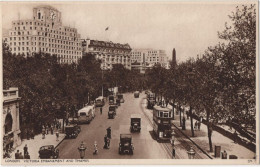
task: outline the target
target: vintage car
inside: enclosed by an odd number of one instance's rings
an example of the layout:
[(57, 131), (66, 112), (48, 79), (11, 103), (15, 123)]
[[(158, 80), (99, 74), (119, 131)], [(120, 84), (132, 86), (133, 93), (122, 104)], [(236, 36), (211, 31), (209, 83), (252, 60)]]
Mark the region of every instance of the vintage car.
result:
[(133, 153), (134, 147), (132, 142), (132, 138), (131, 134), (120, 134), (120, 138), (119, 149), (119, 154), (124, 154), (126, 153), (132, 155)]
[(135, 91), (134, 93), (134, 97), (137, 98), (139, 98), (139, 91)]
[(117, 109), (116, 105), (111, 105), (109, 106), (108, 117), (109, 119), (113, 119), (115, 117), (116, 113), (116, 107)]
[(39, 152), (39, 158), (42, 159), (57, 159), (59, 156), (59, 150), (54, 148), (54, 145), (48, 145), (40, 147), (38, 154)]
[(117, 99), (120, 99), (120, 103), (124, 103), (125, 101), (123, 97), (123, 94), (118, 94), (117, 97)]
[(130, 131), (133, 132), (140, 132), (141, 128), (141, 117), (138, 115), (132, 115), (131, 118), (131, 122), (129, 123), (131, 123), (130, 127)]
[(80, 131), (79, 128), (81, 128), (77, 125), (67, 125), (69, 126), (65, 126), (65, 130), (66, 138), (76, 138), (78, 135)]

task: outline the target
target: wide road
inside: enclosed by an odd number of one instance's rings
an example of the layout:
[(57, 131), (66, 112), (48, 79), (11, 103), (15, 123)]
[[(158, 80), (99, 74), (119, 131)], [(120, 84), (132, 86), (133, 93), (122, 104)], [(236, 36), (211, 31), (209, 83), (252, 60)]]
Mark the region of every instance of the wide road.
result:
[[(60, 152), (60, 159), (79, 159), (79, 153), (78, 148), (81, 142), (83, 141), (87, 147), (85, 159), (90, 159), (164, 159), (171, 158), (167, 150), (162, 143), (159, 143), (152, 138), (150, 133), (152, 129), (151, 125), (147, 117), (142, 110), (142, 98), (146, 96), (143, 92), (138, 99), (133, 97), (135, 96), (131, 93), (126, 93), (128, 94), (124, 94), (125, 103), (121, 103), (117, 110), (117, 116), (113, 119), (108, 119), (108, 105), (107, 101), (103, 109), (103, 114), (101, 115), (98, 107), (96, 110), (96, 116), (94, 120), (89, 124), (85, 124), (81, 125), (81, 132), (76, 139), (66, 139), (60, 144), (58, 148)], [(134, 155), (119, 155), (118, 151), (120, 138), (120, 134), (130, 134), (130, 118), (132, 114), (139, 114), (141, 117), (141, 128), (142, 128), (140, 133), (132, 133), (132, 140), (134, 147)], [(108, 127), (112, 127), (112, 137), (110, 145), (110, 149), (103, 149), (104, 141), (104, 136)], [(93, 155), (94, 145), (94, 141), (97, 141), (98, 145), (98, 151), (99, 151), (97, 155)]]

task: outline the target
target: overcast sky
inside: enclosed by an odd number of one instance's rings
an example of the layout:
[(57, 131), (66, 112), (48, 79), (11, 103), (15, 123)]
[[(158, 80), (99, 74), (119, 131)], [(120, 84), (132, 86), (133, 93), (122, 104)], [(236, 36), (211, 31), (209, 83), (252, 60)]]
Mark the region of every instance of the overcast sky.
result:
[[(210, 46), (217, 44), (219, 40), (216, 33), (224, 29), (225, 22), (229, 21), (228, 15), (233, 11), (238, 4), (226, 3), (205, 3), (199, 2), (187, 3), (175, 2), (170, 3), (154, 2), (150, 3), (146, 2), (139, 3), (135, 2), (124, 2), (104, 3), (99, 2), (61, 3), (62, 2), (54, 3), (46, 2), (40, 4), (50, 5), (62, 12), (63, 25), (77, 28), (82, 38), (87, 38), (101, 40), (108, 40), (120, 43), (129, 43), (132, 48), (149, 48), (166, 50), (169, 57), (171, 57), (172, 48), (176, 48), (177, 60), (182, 61), (186, 60), (190, 57), (196, 57), (197, 54), (201, 54)], [(17, 4), (10, 3), (2, 5), (2, 18), (3, 28), (11, 28), (11, 20), (17, 20), (20, 12), (20, 19), (32, 19), (32, 9), (41, 3), (32, 3), (27, 4), (23, 3)], [(105, 30), (109, 25), (109, 31)]]

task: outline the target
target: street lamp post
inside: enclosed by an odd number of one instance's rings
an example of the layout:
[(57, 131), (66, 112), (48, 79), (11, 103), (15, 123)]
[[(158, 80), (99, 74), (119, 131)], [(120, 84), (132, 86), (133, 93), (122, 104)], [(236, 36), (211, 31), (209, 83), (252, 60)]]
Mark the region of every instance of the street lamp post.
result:
[(192, 146), (191, 146), (189, 150), (187, 151), (189, 159), (194, 159), (195, 155), (195, 151)]
[(78, 148), (78, 149), (80, 156), (81, 159), (84, 159), (85, 155), (85, 150), (87, 149), (84, 144), (83, 141), (82, 141), (79, 147)]

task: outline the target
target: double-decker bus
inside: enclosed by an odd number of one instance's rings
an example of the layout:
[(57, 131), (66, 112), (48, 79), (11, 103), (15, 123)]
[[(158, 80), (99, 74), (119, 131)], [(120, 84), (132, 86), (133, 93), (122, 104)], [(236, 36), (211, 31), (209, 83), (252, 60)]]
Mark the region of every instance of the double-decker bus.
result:
[(158, 140), (169, 140), (171, 136), (171, 126), (173, 122), (174, 116), (173, 118), (173, 113), (172, 109), (155, 105), (153, 108), (153, 130), (155, 135)]

